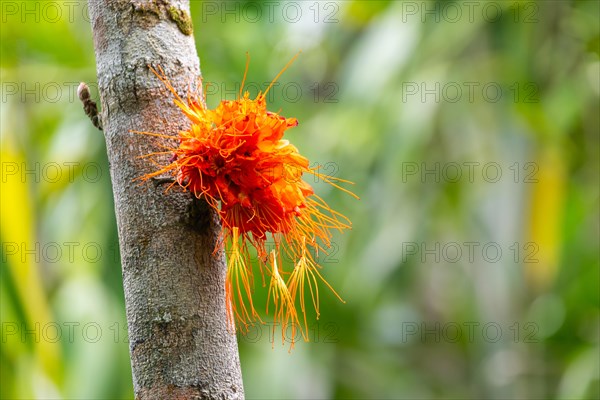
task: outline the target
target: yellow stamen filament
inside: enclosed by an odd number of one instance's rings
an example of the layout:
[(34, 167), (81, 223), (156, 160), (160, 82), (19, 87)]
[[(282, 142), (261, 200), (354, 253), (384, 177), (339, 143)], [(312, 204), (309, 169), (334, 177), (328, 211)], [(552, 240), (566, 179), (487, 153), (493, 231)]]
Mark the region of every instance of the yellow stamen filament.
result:
[(311, 254), (307, 251), (305, 238), (302, 239), (302, 254), (290, 276), (287, 285), (294, 303), (298, 294), (301, 309), (304, 319), (304, 327), (303, 336), (306, 342), (309, 340), (308, 335), (308, 329), (307, 316), (305, 302), (305, 284), (307, 282), (317, 319), (320, 317), (319, 306), (318, 278), (330, 289), (341, 302), (346, 303), (324, 278), (318, 270), (319, 266), (314, 261)]
[[(226, 301), (229, 326), (235, 328), (235, 319), (241, 322), (245, 327), (258, 316), (252, 302), (252, 272), (248, 267), (244, 256), (248, 253), (244, 251), (240, 251), (239, 232), (237, 227), (233, 229), (231, 241), (231, 247), (228, 264), (226, 278)], [(249, 309), (246, 306), (245, 297), (248, 301)]]
[(247, 57), (245, 69), (243, 77), (240, 88), (239, 95), (240, 99), (242, 96), (243, 90), (245, 82), (247, 75), (248, 70), (250, 61), (250, 57), (249, 52), (246, 52), (246, 57)]
[(271, 279), (269, 289), (267, 309), (268, 314), (268, 306), (272, 297), (274, 306), (274, 318), (273, 334), (275, 331), (275, 325), (278, 321), (281, 325), (282, 343), (285, 344), (285, 334), (290, 323), (292, 327), (291, 345), (290, 349), (294, 347), (295, 342), (296, 330), (298, 323), (298, 319), (297, 314), (293, 300), (287, 287), (279, 272), (276, 260), (276, 254), (274, 249), (270, 255), (271, 263)]
[(275, 83), (276, 83), (278, 79), (291, 65), (298, 57), (300, 55), (301, 51), (299, 51), (282, 69), (276, 76), (272, 81), (264, 93), (258, 95), (264, 98), (274, 84)]

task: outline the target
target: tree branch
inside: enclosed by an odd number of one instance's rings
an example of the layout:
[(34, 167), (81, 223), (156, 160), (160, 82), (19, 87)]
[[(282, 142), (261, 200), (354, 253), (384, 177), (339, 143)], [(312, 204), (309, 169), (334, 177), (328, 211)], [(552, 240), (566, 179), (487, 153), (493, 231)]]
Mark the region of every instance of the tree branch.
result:
[(92, 123), (97, 129), (102, 130), (102, 123), (98, 112), (97, 105), (92, 99), (89, 91), (89, 87), (83, 82), (81, 82), (77, 90), (78, 97), (83, 105), (84, 111), (90, 119)]
[(159, 80), (149, 71), (148, 65), (160, 65), (181, 95), (199, 75), (199, 63), (190, 26), (188, 1), (145, 0), (90, 0), (89, 7), (94, 40), (101, 107), (101, 119), (107, 146), (118, 226), (134, 388), (136, 399), (235, 399), (244, 397), (236, 338), (227, 325), (224, 291), (226, 267), (222, 251), (213, 254), (220, 230), (218, 216), (203, 202), (193, 199), (188, 194), (172, 190), (166, 193), (161, 185), (131, 183), (135, 179), (150, 171), (152, 166), (138, 156), (157, 151), (158, 139), (132, 134), (129, 130), (150, 131), (175, 134), (187, 125), (187, 119), (177, 108)]

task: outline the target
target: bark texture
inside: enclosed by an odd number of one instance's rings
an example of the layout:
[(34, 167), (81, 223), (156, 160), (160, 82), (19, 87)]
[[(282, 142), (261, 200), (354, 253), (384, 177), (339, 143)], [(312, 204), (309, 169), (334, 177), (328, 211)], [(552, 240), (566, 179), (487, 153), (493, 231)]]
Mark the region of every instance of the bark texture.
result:
[(165, 185), (141, 184), (133, 180), (154, 169), (151, 163), (138, 156), (161, 150), (158, 146), (160, 139), (134, 134), (129, 130), (148, 131), (175, 134), (189, 123), (172, 102), (172, 97), (160, 82), (149, 70), (148, 65), (161, 66), (180, 95), (184, 95), (200, 73), (199, 63), (191, 30), (188, 1), (146, 0), (90, 0), (89, 9), (93, 32), (101, 106), (101, 116), (108, 152), (118, 227), (135, 399), (238, 399), (244, 397), (236, 338), (227, 328), (224, 292), (226, 266), (223, 253), (213, 254), (220, 227), (217, 216), (203, 201), (193, 200), (189, 194), (174, 190), (164, 194)]

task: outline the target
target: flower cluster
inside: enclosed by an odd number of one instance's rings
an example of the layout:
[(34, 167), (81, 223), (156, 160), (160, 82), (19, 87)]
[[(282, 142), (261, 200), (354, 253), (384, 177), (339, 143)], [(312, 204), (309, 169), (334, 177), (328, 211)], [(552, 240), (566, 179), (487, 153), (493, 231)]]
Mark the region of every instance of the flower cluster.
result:
[[(169, 173), (175, 179), (172, 185), (177, 185), (208, 202), (219, 214), (223, 226), (222, 241), (228, 248), (228, 264), (226, 280), (226, 300), (229, 320), (233, 327), (236, 322), (242, 329), (255, 320), (260, 320), (252, 302), (253, 276), (248, 245), (254, 246), (258, 255), (261, 275), (266, 270), (270, 279), (269, 302), (274, 304), (274, 320), (281, 324), (283, 334), (288, 326), (297, 327), (299, 321), (296, 303), (300, 303), (300, 311), (304, 320), (303, 336), (306, 340), (307, 327), (305, 301), (305, 289), (307, 285), (318, 317), (319, 313), (317, 280), (321, 280), (337, 295), (321, 275), (314, 254), (330, 247), (331, 229), (342, 230), (351, 226), (347, 218), (331, 209), (302, 178), (304, 173), (317, 175), (322, 180), (353, 195), (335, 182), (349, 182), (319, 174), (318, 170), (309, 167), (309, 161), (299, 153), (297, 148), (283, 138), (285, 131), (299, 124), (295, 118), (286, 118), (267, 110), (265, 96), (270, 87), (252, 100), (247, 92), (235, 100), (223, 101), (213, 110), (207, 108), (204, 101), (188, 95), (186, 103), (181, 99), (163, 74), (153, 70), (175, 97), (175, 103), (191, 122), (189, 129), (181, 131), (176, 138), (178, 145), (167, 150), (172, 154), (171, 163), (143, 177), (148, 179)], [(282, 254), (296, 261), (291, 272), (282, 271)], [(267, 251), (267, 241), (270, 236), (275, 241), (275, 250)], [(139, 132), (174, 139), (170, 136), (146, 132)]]

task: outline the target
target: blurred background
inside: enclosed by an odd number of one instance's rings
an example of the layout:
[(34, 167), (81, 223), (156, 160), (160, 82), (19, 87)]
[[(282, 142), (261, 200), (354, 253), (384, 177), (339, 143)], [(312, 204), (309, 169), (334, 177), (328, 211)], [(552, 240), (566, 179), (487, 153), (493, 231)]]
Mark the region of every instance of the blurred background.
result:
[[(331, 254), (320, 256), (324, 276), (347, 302), (343, 304), (321, 287), (321, 319), (309, 322), (310, 343), (298, 343), (292, 352), (269, 334), (269, 325), (257, 326), (239, 340), (246, 396), (250, 399), (409, 398), (579, 399), (600, 397), (599, 322), (599, 178), (600, 10), (598, 1), (399, 2), (401, 1), (351, 1), (192, 2), (193, 27), (210, 107), (238, 93), (248, 50), (252, 56), (246, 84), (252, 95), (264, 87), (299, 49), (303, 53), (269, 93), (270, 109), (301, 121), (287, 136), (323, 173), (353, 181), (360, 202), (307, 176), (325, 201), (353, 220), (353, 230), (335, 236)], [(1, 2), (1, 151), (2, 158), (1, 227), (1, 344), (0, 395), (5, 399), (128, 399), (133, 397), (115, 215), (104, 140), (84, 114), (75, 93), (79, 81), (88, 81), (97, 100), (94, 52), (86, 2), (6, 2)], [(266, 290), (257, 286), (257, 301), (265, 303)]]

